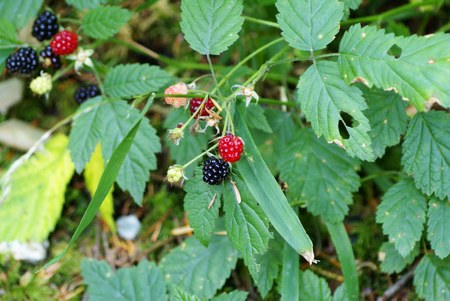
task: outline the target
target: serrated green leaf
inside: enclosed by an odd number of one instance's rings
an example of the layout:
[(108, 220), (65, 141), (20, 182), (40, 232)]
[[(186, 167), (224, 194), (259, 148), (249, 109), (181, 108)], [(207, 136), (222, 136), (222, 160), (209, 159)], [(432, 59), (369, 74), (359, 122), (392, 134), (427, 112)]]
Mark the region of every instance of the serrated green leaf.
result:
[(403, 154), (401, 162), (404, 167), (405, 172), (413, 176), (416, 186), (428, 195), (434, 194), (440, 198), (450, 198), (450, 114), (440, 111), (431, 111), (427, 113), (420, 113), (415, 116), (409, 124), (404, 143), (402, 146)]
[(415, 270), (414, 285), (419, 296), (427, 301), (450, 300), (450, 256), (442, 260), (433, 255), (428, 254), (424, 256)]
[(181, 3), (181, 14), (182, 20), (180, 24), (183, 33), (191, 48), (203, 55), (218, 55), (229, 48), (238, 38), (238, 34), (241, 29), (244, 19), (241, 15), (243, 9), (242, 0), (183, 0)]
[(281, 296), (281, 301), (299, 300), (299, 285), (298, 287), (299, 279), (299, 255), (286, 243), (284, 243), (283, 258), (281, 275), (280, 277), (279, 292)]
[[(74, 123), (70, 135), (69, 149), (77, 171), (81, 172), (86, 164), (90, 159), (95, 147), (99, 142), (102, 146), (102, 154), (106, 162), (111, 158), (113, 152), (139, 117), (139, 111), (129, 106), (125, 101), (119, 100), (108, 100), (102, 101), (102, 97), (96, 97), (86, 102), (79, 108), (78, 112), (88, 111), (79, 116)], [(138, 204), (142, 201), (142, 197), (145, 189), (145, 184), (149, 178), (149, 171), (157, 168), (155, 154), (161, 150), (160, 142), (155, 130), (149, 123), (146, 117), (140, 126), (130, 150), (126, 157), (117, 177), (116, 181), (123, 190), (128, 190), (134, 199)]]
[(332, 300), (335, 301), (349, 301), (348, 295), (347, 293), (345, 284), (341, 284), (334, 292)]
[(355, 10), (361, 5), (362, 1), (363, 0), (343, 0), (339, 2), (341, 2), (343, 3), (345, 8), (348, 9)]
[(43, 3), (43, 0), (4, 0), (0, 2), (0, 19), (5, 19), (10, 21), (18, 29), (23, 28), (32, 18), (36, 16)]
[(106, 76), (104, 87), (105, 94), (113, 97), (130, 98), (151, 93), (157, 91), (169, 83), (173, 78), (165, 71), (156, 66), (151, 66), (147, 64), (126, 64), (124, 65), (118, 65), (111, 69)]
[(315, 215), (320, 215), (325, 219), (331, 221), (342, 221), (348, 210), (348, 205), (352, 203), (353, 195), (351, 194), (359, 189), (360, 181), (357, 171), (359, 168), (359, 164), (358, 160), (351, 158), (341, 149), (335, 145), (330, 145), (315, 136), (311, 130), (305, 129), (297, 130), (296, 136), (286, 146), (279, 158), (278, 167), (281, 179), (288, 183), (288, 195), (291, 201), (305, 201), (308, 210)]
[(265, 298), (272, 288), (275, 280), (279, 274), (280, 266), (282, 265), (283, 247), (282, 243), (276, 239), (271, 239), (269, 245), (269, 249), (265, 254), (257, 256), (257, 262), (260, 267), (256, 274), (253, 278), (260, 294), (262, 298)]
[[(168, 135), (165, 135), (165, 142), (170, 151), (170, 157), (178, 164), (182, 165), (188, 162), (193, 158), (200, 154), (207, 149), (208, 143), (211, 137), (210, 131), (206, 131), (205, 133), (192, 133), (186, 130), (184, 138), (179, 141), (179, 145), (175, 145), (169, 138)], [(174, 129), (178, 123), (183, 123), (190, 118), (189, 110), (185, 110), (184, 108), (180, 108), (172, 111), (167, 116), (163, 125), (165, 129)], [(187, 178), (192, 176), (196, 167), (200, 162), (198, 160), (197, 162), (188, 166), (185, 171)]]
[(259, 266), (256, 259), (256, 255), (265, 253), (268, 249), (268, 245), (271, 235), (268, 229), (269, 223), (266, 216), (249, 191), (245, 183), (237, 177), (233, 177), (242, 202), (239, 204), (234, 190), (231, 183), (226, 183), (223, 195), (225, 216), (225, 224), (228, 237), (232, 244), (240, 253), (243, 257), (245, 263), (249, 269), (251, 275), (255, 278), (259, 271)]
[(310, 263), (314, 261), (314, 256), (312, 242), (303, 227), (298, 217), (289, 204), (279, 185), (275, 180), (262, 158), (238, 110), (236, 110), (235, 119), (236, 130), (238, 135), (245, 141), (245, 153), (236, 164), (240, 174), (250, 192), (259, 204), (273, 226), (283, 238), (295, 250), (306, 259)]
[(11, 176), (6, 187), (2, 187), (6, 197), (0, 204), (0, 241), (12, 241), (16, 240), (24, 242), (28, 241), (43, 242), (54, 228), (60, 216), (65, 198), (66, 186), (72, 177), (74, 170), (67, 148), (68, 138), (63, 135), (56, 135), (47, 142), (43, 151), (36, 154), (21, 165)]
[(299, 301), (312, 301), (310, 300), (319, 301), (331, 301), (331, 292), (326, 281), (309, 270), (304, 270), (306, 271), (300, 273), (300, 280), (299, 284), (300, 290), (300, 296)]
[(106, 39), (111, 37), (117, 33), (121, 28), (123, 26), (127, 23), (131, 16), (131, 12), (126, 9), (114, 6), (107, 6), (105, 7), (98, 7), (91, 10), (84, 16), (81, 25), (83, 30), (85, 34), (93, 38), (98, 39)]
[(78, 10), (91, 9), (98, 7), (99, 5), (108, 3), (108, 0), (65, 0), (65, 2), (69, 5), (71, 5), (78, 9)]
[(400, 141), (400, 137), (405, 133), (408, 120), (405, 110), (408, 104), (402, 100), (400, 96), (392, 91), (386, 91), (376, 88), (369, 89), (363, 86), (361, 88), (364, 97), (368, 106), (368, 109), (364, 111), (364, 115), (369, 119), (371, 130), (369, 133), (372, 140), (372, 147), (376, 157), (382, 157), (385, 152), (386, 147), (397, 145)]
[(443, 258), (447, 257), (450, 253), (450, 241), (449, 237), (450, 229), (450, 200), (442, 200), (435, 198), (431, 198), (429, 201), (428, 215), (427, 232), (427, 236), (435, 253), (438, 257)]
[(390, 274), (396, 273), (400, 273), (405, 267), (413, 262), (415, 258), (419, 255), (419, 250), (417, 242), (413, 249), (405, 257), (400, 254), (393, 243), (385, 242), (381, 247), (379, 256), (381, 259), (381, 263), (380, 267), (382, 272)]
[[(222, 185), (209, 185), (203, 181), (202, 175), (202, 171), (199, 167), (195, 173), (195, 177), (188, 180), (184, 186), (184, 189), (187, 193), (184, 199), (184, 208), (187, 213), (190, 225), (194, 230), (194, 235), (203, 245), (207, 246), (211, 239), (216, 223), (216, 221), (219, 215), (219, 210), (221, 203)], [(214, 201), (210, 208), (208, 208), (213, 199)]]
[(238, 253), (231, 245), (227, 237), (213, 236), (213, 237), (208, 247), (203, 246), (198, 240), (192, 237), (185, 240), (182, 245), (174, 249), (160, 261), (160, 267), (164, 270), (166, 282), (179, 286), (189, 293), (194, 294), (200, 298), (212, 298), (218, 289), (222, 287), (229, 276), (237, 261)]
[(162, 271), (152, 262), (145, 260), (140, 261), (138, 265), (130, 268), (121, 268), (115, 273), (106, 261), (101, 261), (90, 259), (83, 259), (81, 263), (81, 273), (87, 286), (87, 292), (90, 301), (131, 301), (154, 300), (167, 300), (166, 289)]
[[(375, 159), (371, 145), (371, 140), (369, 135), (370, 127), (369, 122), (362, 112), (367, 106), (363, 98), (360, 90), (356, 87), (347, 85), (343, 79), (341, 79), (337, 63), (329, 61), (321, 61), (308, 68), (306, 72), (302, 75), (298, 84), (298, 96), (297, 100), (301, 107), (308, 121), (310, 121), (316, 135), (323, 136), (329, 142), (334, 142), (344, 147), (349, 155), (353, 157), (357, 157), (363, 160), (372, 161)], [(339, 122), (343, 124), (349, 136), (346, 140), (339, 131)], [(344, 113), (350, 115), (354, 120), (353, 124), (346, 124), (347, 121), (341, 116)]]
[(241, 104), (239, 107), (242, 113), (242, 115), (248, 127), (253, 129), (257, 129), (267, 133), (272, 133), (272, 130), (269, 124), (265, 115), (265, 110), (260, 106), (256, 104), (250, 103), (248, 107), (245, 106), (245, 104)]
[(0, 64), (2, 64), (6, 59), (13, 51), (16, 47), (17, 43), (17, 39), (16, 30), (13, 24), (9, 21), (5, 19), (0, 19)]
[(173, 301), (202, 301), (201, 299), (194, 295), (188, 293), (181, 288), (179, 287), (173, 286), (170, 300)]
[(406, 257), (414, 247), (416, 243), (421, 237), (426, 216), (426, 201), (421, 192), (417, 190), (412, 179), (406, 178), (397, 183), (388, 190), (383, 197), (381, 203), (377, 209), (376, 221), (383, 224), (383, 233), (389, 236), (390, 242), (394, 243), (395, 247), (403, 257)]
[(238, 291), (236, 290), (229, 293), (223, 294), (222, 294), (212, 299), (211, 301), (243, 301), (247, 300), (248, 293), (243, 291)]
[[(92, 156), (90, 161), (86, 165), (86, 167), (84, 171), (84, 175), (86, 187), (92, 196), (95, 192), (98, 186), (99, 181), (104, 170), (104, 163), (101, 152), (101, 146), (102, 145), (98, 144)], [(99, 208), (99, 212), (101, 217), (111, 230), (115, 234), (116, 230), (113, 214), (114, 216), (114, 208), (113, 197), (112, 192), (114, 191), (112, 187), (110, 191)]]
[(277, 0), (276, 5), (279, 12), (276, 17), (279, 25), (282, 30), (282, 34), (286, 41), (293, 47), (302, 50), (309, 51), (313, 51), (325, 48), (335, 37), (339, 30), (339, 24), (343, 16), (343, 4), (335, 0), (324, 0), (320, 1), (312, 0)]
[[(382, 89), (397, 91), (404, 98), (410, 100), (412, 104), (421, 111), (425, 109), (427, 101), (436, 100), (446, 107), (450, 107), (450, 87), (447, 82), (450, 75), (450, 35), (441, 33), (425, 37), (412, 36), (408, 37), (396, 37), (392, 34), (385, 34), (384, 30), (379, 30), (373, 26), (362, 27), (358, 24), (353, 26), (346, 32), (341, 40), (339, 62), (341, 71), (348, 82), (355, 81), (363, 82), (370, 87), (374, 85)], [(401, 54), (397, 57), (391, 55), (389, 51), (394, 45), (401, 49)]]

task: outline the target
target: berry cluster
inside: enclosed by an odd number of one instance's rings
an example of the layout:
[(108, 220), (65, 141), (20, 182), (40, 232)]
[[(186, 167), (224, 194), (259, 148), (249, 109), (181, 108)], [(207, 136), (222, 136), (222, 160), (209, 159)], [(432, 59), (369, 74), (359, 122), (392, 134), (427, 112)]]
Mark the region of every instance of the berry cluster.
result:
[(101, 95), (101, 91), (97, 85), (86, 85), (77, 89), (74, 94), (74, 98), (77, 103), (81, 104), (88, 100), (89, 99)]

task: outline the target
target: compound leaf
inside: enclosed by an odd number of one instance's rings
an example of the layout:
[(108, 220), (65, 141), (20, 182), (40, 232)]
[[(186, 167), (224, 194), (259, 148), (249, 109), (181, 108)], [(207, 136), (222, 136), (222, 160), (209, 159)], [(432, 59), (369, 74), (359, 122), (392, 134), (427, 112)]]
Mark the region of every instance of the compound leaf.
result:
[(299, 301), (309, 301), (313, 300), (318, 301), (331, 301), (331, 292), (326, 281), (309, 270), (305, 270), (304, 272), (300, 272), (300, 281), (299, 285), (300, 289), (300, 296)]
[(442, 300), (450, 300), (450, 256), (442, 260), (433, 255), (428, 254), (424, 256), (415, 270), (414, 283), (418, 295), (427, 301)]
[(325, 219), (331, 221), (342, 221), (348, 210), (348, 205), (352, 203), (352, 193), (356, 191), (360, 184), (359, 177), (357, 173), (359, 166), (358, 160), (351, 158), (341, 149), (335, 145), (330, 145), (315, 136), (311, 130), (301, 129), (286, 147), (280, 156), (278, 168), (282, 180), (288, 182), (288, 194), (291, 200), (300, 200), (305, 202), (309, 211), (315, 215), (320, 215)]
[(44, 151), (37, 153), (12, 173), (11, 177), (5, 182), (7, 186), (2, 188), (5, 198), (0, 205), (0, 241), (12, 241), (16, 240), (24, 242), (28, 241), (43, 242), (54, 228), (60, 216), (65, 198), (66, 186), (72, 177), (74, 170), (67, 148), (68, 138), (63, 135), (56, 135), (46, 143)]
[(162, 271), (152, 262), (145, 260), (140, 261), (137, 266), (126, 268), (120, 268), (117, 272), (113, 272), (111, 268), (107, 262), (90, 259), (83, 259), (81, 263), (81, 273), (87, 286), (87, 293), (90, 301), (108, 301), (112, 300), (119, 301), (163, 300), (167, 300), (166, 289)]
[(126, 9), (114, 6), (108, 6), (104, 7), (100, 6), (89, 11), (84, 17), (82, 21), (82, 28), (85, 34), (93, 38), (98, 39), (106, 39), (111, 37), (117, 33), (120, 29), (123, 26), (127, 23), (131, 16), (130, 11)]
[(172, 284), (183, 288), (186, 292), (194, 294), (200, 298), (212, 298), (218, 289), (222, 287), (229, 276), (237, 261), (238, 253), (231, 245), (227, 237), (213, 236), (207, 248), (203, 246), (198, 240), (192, 237), (185, 240), (182, 245), (174, 249), (160, 261), (160, 266), (164, 271), (166, 281)]
[(397, 183), (388, 190), (383, 197), (382, 201), (377, 210), (376, 221), (382, 224), (384, 234), (388, 235), (390, 242), (394, 243), (395, 247), (403, 258), (408, 256), (421, 236), (423, 229), (426, 216), (426, 202), (425, 198), (420, 191), (418, 191), (411, 179), (407, 178)]
[(309, 51), (313, 51), (325, 48), (335, 37), (339, 30), (339, 24), (343, 16), (344, 5), (336, 0), (325, 0), (321, 1), (309, 0), (277, 0), (276, 5), (279, 12), (276, 17), (279, 25), (282, 30), (282, 34), (286, 41), (293, 47), (302, 50)]
[(19, 29), (23, 28), (32, 18), (36, 16), (43, 3), (43, 0), (6, 0), (0, 1), (0, 19), (5, 19), (13, 23), (16, 28)]
[[(447, 82), (450, 75), (450, 34), (437, 33), (431, 36), (423, 37), (414, 36), (406, 37), (396, 37), (392, 34), (385, 34), (384, 30), (379, 30), (373, 26), (362, 27), (358, 24), (351, 27), (344, 35), (340, 43), (340, 50), (339, 63), (342, 74), (349, 82), (356, 81), (362, 82), (370, 87), (374, 85), (385, 90), (395, 90), (405, 99), (410, 100), (413, 105), (421, 111), (434, 102), (438, 102), (446, 107), (450, 107), (450, 87)], [(390, 52), (394, 49), (400, 49), (401, 53), (397, 56)]]
[[(345, 148), (350, 156), (373, 162), (375, 158), (371, 145), (371, 140), (369, 135), (370, 127), (369, 122), (362, 112), (367, 106), (363, 98), (360, 90), (356, 87), (347, 85), (340, 75), (337, 63), (329, 61), (321, 61), (308, 68), (306, 72), (302, 75), (298, 84), (298, 96), (297, 100), (317, 136), (323, 136), (329, 142), (333, 142)], [(343, 136), (340, 132), (339, 123), (344, 127), (348, 138)], [(349, 115), (353, 121), (345, 120), (343, 115)]]
[(450, 200), (441, 200), (436, 198), (432, 198), (429, 202), (428, 215), (427, 236), (431, 243), (431, 246), (435, 253), (438, 257), (443, 258), (447, 257), (450, 253), (450, 241), (449, 237), (450, 229)]
[(192, 49), (203, 55), (218, 55), (229, 48), (238, 38), (238, 34), (242, 26), (244, 19), (241, 15), (243, 9), (242, 0), (183, 0), (181, 4), (181, 14), (182, 20), (180, 24), (185, 37)]
[(126, 64), (116, 66), (106, 75), (104, 87), (105, 91), (105, 94), (113, 97), (126, 98), (131, 98), (140, 95), (145, 95), (157, 91), (169, 83), (173, 78), (165, 71), (156, 66), (151, 66), (147, 64)]
[(385, 242), (381, 247), (380, 252), (381, 263), (380, 267), (382, 272), (390, 274), (396, 273), (400, 273), (406, 266), (412, 263), (419, 253), (418, 243), (416, 243), (413, 249), (409, 253), (406, 257), (402, 256), (395, 247), (393, 243), (389, 242)]
[(402, 146), (403, 151), (402, 162), (405, 172), (413, 176), (416, 186), (429, 195), (434, 194), (441, 199), (450, 198), (450, 114), (440, 111), (431, 111), (427, 113), (420, 113), (415, 116), (410, 123), (406, 135), (405, 140)]

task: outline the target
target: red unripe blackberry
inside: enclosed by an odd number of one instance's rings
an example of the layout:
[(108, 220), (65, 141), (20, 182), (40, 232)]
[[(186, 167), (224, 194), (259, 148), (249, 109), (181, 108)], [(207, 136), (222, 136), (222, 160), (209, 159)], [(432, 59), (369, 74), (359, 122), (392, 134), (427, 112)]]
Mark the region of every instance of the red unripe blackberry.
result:
[(37, 53), (33, 48), (29, 47), (24, 47), (26, 48), (21, 48), (14, 53), (9, 56), (6, 61), (6, 68), (8, 72), (12, 73), (29, 74), (33, 72), (37, 68), (39, 59)]
[(219, 141), (218, 149), (219, 153), (223, 160), (227, 162), (232, 163), (239, 161), (242, 153), (244, 144), (241, 138), (233, 135), (229, 133)]
[[(201, 111), (199, 112), (200, 114), (196, 114), (194, 117), (196, 120), (198, 117), (198, 115), (200, 115), (202, 117), (208, 116), (209, 115), (206, 109), (210, 110), (211, 109), (215, 106), (210, 98), (208, 98)], [(192, 116), (197, 110), (200, 106), (203, 101), (203, 98), (192, 98), (189, 105), (190, 107), (190, 112)]]
[(230, 172), (229, 164), (226, 162), (213, 156), (204, 161), (203, 168), (203, 181), (210, 185), (219, 185), (227, 176)]
[(52, 40), (50, 44), (51, 47), (54, 53), (58, 55), (68, 55), (72, 53), (77, 49), (78, 45), (78, 37), (76, 33), (67, 30), (63, 30), (55, 35)]
[(57, 18), (54, 14), (49, 11), (44, 11), (43, 13), (39, 14), (35, 21), (33, 25), (32, 34), (36, 39), (40, 41), (47, 40), (51, 39), (58, 31), (59, 27)]

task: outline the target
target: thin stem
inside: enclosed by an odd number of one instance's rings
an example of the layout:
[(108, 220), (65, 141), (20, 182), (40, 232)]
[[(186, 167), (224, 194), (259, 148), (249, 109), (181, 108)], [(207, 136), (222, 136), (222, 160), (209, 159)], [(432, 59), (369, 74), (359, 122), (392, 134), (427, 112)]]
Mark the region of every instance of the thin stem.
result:
[(365, 177), (361, 179), (361, 183), (363, 183), (380, 177), (384, 177), (389, 176), (387, 177), (397, 176), (402, 172), (398, 171), (383, 171), (381, 172), (372, 174)]
[(59, 21), (63, 23), (70, 23), (81, 24), (82, 22), (83, 21), (73, 18), (59, 18)]
[(210, 58), (209, 54), (206, 55), (211, 74), (215, 84), (215, 89), (212, 91), (216, 92), (217, 91), (221, 97), (221, 92), (219, 88), (217, 79), (215, 74), (213, 65)]
[(102, 93), (103, 95), (104, 93), (103, 83), (102, 81), (99, 73), (97, 69), (94, 64), (93, 68), (92, 68), (97, 81), (100, 89)]
[(184, 124), (181, 128), (181, 131), (185, 131), (184, 130), (190, 123), (195, 117), (196, 116), (200, 116), (200, 113), (204, 106), (206, 102), (210, 95), (206, 94), (201, 104), (200, 105), (197, 109)]
[(279, 27), (278, 23), (270, 21), (260, 19), (248, 16), (244, 16), (244, 19), (247, 21), (254, 23), (265, 25), (270, 27), (279, 28)]
[(189, 165), (193, 163), (204, 156), (206, 154), (214, 149), (218, 146), (218, 143), (214, 145), (199, 155), (194, 158), (190, 161), (182, 166), (183, 170), (184, 169), (189, 166)]
[(55, 73), (55, 74), (52, 79), (53, 83), (54, 82), (58, 79), (64, 75), (74, 67), (75, 62), (71, 62), (67, 67)]

